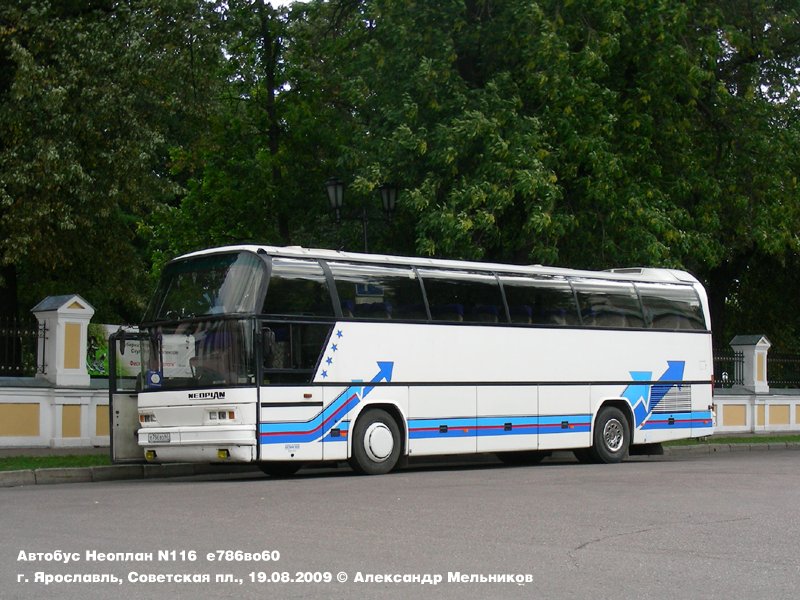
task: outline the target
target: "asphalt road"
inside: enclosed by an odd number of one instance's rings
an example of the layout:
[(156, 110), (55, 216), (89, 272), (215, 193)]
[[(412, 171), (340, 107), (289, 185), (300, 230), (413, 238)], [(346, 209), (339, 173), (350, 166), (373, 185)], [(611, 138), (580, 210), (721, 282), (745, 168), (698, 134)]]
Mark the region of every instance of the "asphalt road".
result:
[(796, 598), (800, 579), (800, 453), (790, 450), (634, 459), (620, 465), (581, 465), (567, 460), (524, 468), (487, 464), (412, 467), (388, 476), (358, 477), (345, 470), (313, 470), (285, 480), (271, 480), (256, 474), (0, 488), (0, 599), (189, 598), (659, 598)]

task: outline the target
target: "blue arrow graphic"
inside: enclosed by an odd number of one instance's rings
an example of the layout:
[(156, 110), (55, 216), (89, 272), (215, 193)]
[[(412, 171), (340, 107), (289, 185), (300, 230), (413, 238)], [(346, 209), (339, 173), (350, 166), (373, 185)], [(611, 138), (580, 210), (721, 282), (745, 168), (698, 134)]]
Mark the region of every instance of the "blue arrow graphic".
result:
[[(304, 423), (290, 422), (261, 422), (259, 428), (260, 439), (262, 444), (270, 444), (291, 442), (298, 443), (314, 441), (322, 441), (330, 431), (334, 427), (343, 419), (346, 414), (374, 389), (375, 385), (364, 386), (360, 380), (353, 380), (351, 385), (343, 392), (328, 406)], [(391, 381), (394, 363), (389, 361), (377, 362), (379, 372), (368, 382), (374, 384), (384, 380)]]
[[(637, 427), (642, 422), (649, 412), (648, 407), (648, 402), (650, 394), (650, 386), (647, 384), (635, 383), (627, 386), (622, 395), (629, 400), (634, 413), (635, 421)], [(634, 382), (645, 381), (650, 381), (652, 378), (652, 371), (643, 372), (633, 371), (630, 374)]]
[[(392, 378), (394, 362), (392, 361), (378, 361), (377, 363), (379, 370), (377, 374), (371, 379), (370, 383), (377, 383), (383, 380), (390, 382)], [(363, 389), (362, 398), (371, 392), (375, 386), (369, 386)]]
[(675, 384), (680, 388), (684, 373), (685, 361), (667, 361), (668, 366), (665, 372), (659, 377), (658, 382), (672, 382), (660, 384), (635, 383), (652, 381), (652, 372), (631, 371), (630, 374), (634, 382), (626, 387), (621, 395), (630, 401), (634, 414), (636, 428), (641, 425)]

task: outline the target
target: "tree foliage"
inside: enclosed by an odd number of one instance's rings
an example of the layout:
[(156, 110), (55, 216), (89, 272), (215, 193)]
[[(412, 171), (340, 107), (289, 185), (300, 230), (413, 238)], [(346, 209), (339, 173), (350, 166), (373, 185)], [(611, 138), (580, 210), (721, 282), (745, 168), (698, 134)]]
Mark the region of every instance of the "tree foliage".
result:
[[(330, 175), (345, 179), (347, 210), (375, 206), (378, 187), (392, 181), (402, 189), (396, 220), (387, 228), (370, 212), (371, 247), (378, 251), (599, 268), (635, 264), (687, 268), (708, 284), (718, 344), (738, 328), (765, 323), (769, 337), (793, 344), (777, 321), (759, 317), (769, 306), (780, 307), (799, 254), (800, 204), (797, 175), (800, 170), (800, 7), (791, 0), (538, 0), (315, 0), (277, 9), (267, 0), (61, 3), (16, 0), (0, 14), (0, 225), (3, 229), (2, 260), (25, 274), (25, 288), (63, 276), (113, 302), (137, 297), (147, 253), (156, 266), (180, 251), (249, 239), (273, 243), (360, 248), (358, 223), (334, 227), (321, 186)], [(96, 269), (88, 266), (98, 253), (104, 260)], [(764, 264), (781, 275), (763, 277)]]
[[(726, 336), (725, 317), (735, 304), (736, 283), (760, 256), (781, 262), (797, 250), (800, 221), (798, 187), (798, 8), (790, 2), (641, 2), (636, 0), (562, 1), (375, 2), (332, 2), (326, 21), (339, 23), (338, 38), (331, 38), (323, 55), (341, 57), (331, 69), (333, 79), (349, 82), (344, 112), (359, 137), (346, 139), (341, 151), (360, 186), (370, 189), (389, 176), (403, 180), (408, 207), (416, 216), (417, 251), (428, 254), (555, 263), (596, 268), (634, 264), (689, 268), (708, 283), (720, 335)], [(349, 48), (348, 53), (335, 53), (337, 45)]]
[(0, 55), (3, 67), (0, 96), (0, 262), (17, 272), (23, 304), (28, 306), (50, 293), (80, 292), (98, 306), (101, 318), (117, 318), (139, 312), (146, 287), (147, 260), (136, 234), (138, 225), (154, 207), (175, 193), (176, 184), (168, 178), (166, 158), (172, 135), (180, 131), (186, 104), (193, 104), (192, 92), (201, 86), (182, 77), (197, 71), (189, 62), (203, 60), (198, 41), (207, 32), (192, 27), (198, 3), (181, 0), (148, 3), (103, 1), (53, 3), (36, 0), (6, 3), (0, 14)]

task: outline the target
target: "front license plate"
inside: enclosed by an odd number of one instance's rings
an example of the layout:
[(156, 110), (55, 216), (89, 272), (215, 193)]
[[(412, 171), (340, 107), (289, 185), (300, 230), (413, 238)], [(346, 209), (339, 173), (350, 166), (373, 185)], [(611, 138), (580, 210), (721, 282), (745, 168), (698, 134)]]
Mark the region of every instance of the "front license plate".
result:
[(170, 433), (148, 433), (148, 443), (170, 443)]

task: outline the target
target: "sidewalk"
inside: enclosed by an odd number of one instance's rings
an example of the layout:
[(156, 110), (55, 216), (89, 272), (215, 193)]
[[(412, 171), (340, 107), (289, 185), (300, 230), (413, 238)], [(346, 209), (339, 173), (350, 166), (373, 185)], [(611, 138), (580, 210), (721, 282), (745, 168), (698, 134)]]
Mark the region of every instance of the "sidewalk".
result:
[[(175, 463), (173, 464), (132, 464), (69, 468), (47, 468), (11, 471), (0, 471), (0, 487), (11, 487), (63, 483), (96, 482), (101, 481), (160, 478), (232, 473), (251, 473), (261, 471), (255, 464), (211, 464)], [(704, 444), (664, 447), (664, 456), (779, 450), (800, 450), (800, 442), (783, 442), (779, 443)], [(94, 448), (24, 448), (0, 449), (0, 456), (50, 456), (54, 455), (99, 454), (108, 452), (108, 447)], [(428, 460), (419, 459), (411, 464), (424, 464), (430, 462), (446, 462), (449, 457), (424, 457)], [(456, 460), (481, 463), (480, 455), (470, 455), (468, 459), (461, 455)], [(556, 453), (561, 460), (572, 453), (567, 451)]]

